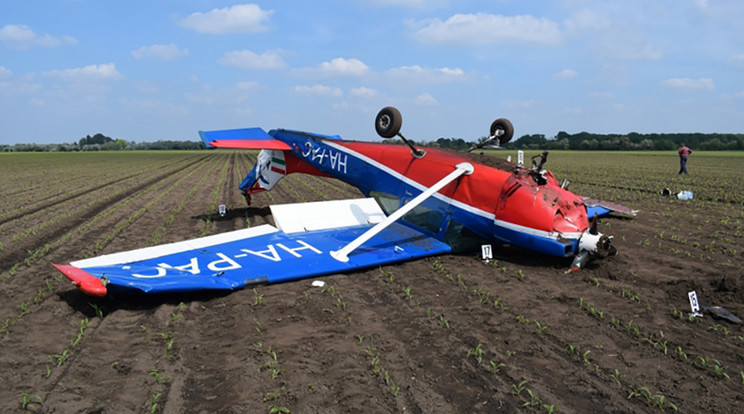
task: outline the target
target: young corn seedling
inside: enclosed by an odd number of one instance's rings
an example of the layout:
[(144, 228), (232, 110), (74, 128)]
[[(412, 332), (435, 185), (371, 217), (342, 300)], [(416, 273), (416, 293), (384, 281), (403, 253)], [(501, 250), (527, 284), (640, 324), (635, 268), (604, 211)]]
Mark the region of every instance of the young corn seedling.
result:
[(27, 410), (35, 412), (40, 408), (43, 403), (42, 399), (39, 395), (33, 394), (29, 395), (28, 393), (22, 393), (21, 395), (20, 408), (23, 410)]
[(161, 408), (161, 407), (158, 401), (162, 395), (161, 393), (157, 392), (152, 395), (149, 402), (150, 410), (150, 414), (155, 414), (159, 412)]
[(89, 301), (89, 306), (93, 309), (97, 317), (101, 318), (102, 320), (103, 316), (103, 308), (94, 303), (90, 303)]
[[(498, 363), (498, 364), (494, 361), (491, 360), (490, 363), (490, 367), (491, 372), (495, 374), (499, 372), (501, 369), (506, 367), (506, 364), (502, 363)], [(744, 381), (744, 372), (743, 374), (743, 383)]]
[(527, 380), (523, 380), (523, 381), (517, 384), (513, 384), (512, 387), (512, 394), (518, 396), (525, 390), (525, 385), (527, 382)]
[(516, 316), (515, 315), (515, 320), (520, 323), (523, 324), (525, 324), (529, 322), (529, 320), (522, 315), (520, 314)]
[(549, 334), (550, 329), (548, 326), (544, 326), (539, 323), (538, 321), (534, 321), (536, 325), (536, 329), (538, 334), (542, 334), (548, 332)]
[(678, 358), (686, 360), (688, 358), (686, 353), (683, 350), (681, 346), (677, 346), (677, 354)]
[(723, 367), (722, 367), (718, 361), (717, 360), (714, 366), (712, 367), (718, 377), (721, 378), (730, 379), (729, 375), (725, 372)]
[(65, 349), (59, 354), (54, 354), (49, 356), (51, 359), (56, 361), (57, 363), (57, 367), (59, 367), (63, 365), (67, 360), (69, 356), (69, 349)]
[(481, 362), (482, 364), (483, 354), (484, 352), (482, 348), (482, 344), (480, 343), (474, 348), (470, 348), (467, 353), (466, 359), (471, 357), (469, 356), (474, 356), (480, 366)]
[(530, 388), (525, 389), (530, 398), (529, 401), (523, 403), (520, 407), (522, 408), (539, 406), (542, 404), (541, 400), (537, 398), (531, 390)]
[(588, 350), (583, 353), (582, 358), (585, 364), (591, 365), (591, 361), (590, 361), (589, 357), (588, 357), (591, 352), (592, 351)]
[(253, 290), (254, 296), (254, 305), (256, 305), (257, 306), (262, 304), (262, 299), (263, 301), (264, 294), (260, 293), (254, 288)]
[(413, 296), (411, 292), (411, 287), (402, 285), (400, 285), (400, 288), (401, 290), (405, 295), (408, 300), (412, 300), (413, 298)]
[(159, 369), (157, 366), (157, 362), (159, 361), (156, 361), (156, 366), (155, 366), (149, 371), (149, 375), (155, 377), (157, 384), (161, 384), (169, 379), (169, 377), (161, 374)]
[(264, 402), (271, 401), (277, 401), (281, 394), (281, 390), (276, 390), (272, 392), (267, 392), (264, 396), (263, 400)]
[(579, 350), (578, 347), (569, 344), (566, 347), (567, 352), (572, 355), (577, 355), (579, 354)]

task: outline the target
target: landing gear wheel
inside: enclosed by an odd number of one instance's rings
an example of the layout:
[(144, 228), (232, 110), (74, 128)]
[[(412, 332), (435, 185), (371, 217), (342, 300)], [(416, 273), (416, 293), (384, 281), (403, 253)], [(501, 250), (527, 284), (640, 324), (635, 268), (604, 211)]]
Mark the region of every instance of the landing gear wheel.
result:
[(505, 144), (510, 141), (513, 136), (514, 132), (514, 128), (512, 124), (508, 119), (504, 118), (500, 118), (492, 122), (490, 129), (490, 136), (494, 136), (497, 130), (501, 130), (503, 133), (499, 137), (499, 141), (500, 145)]
[(402, 117), (399, 111), (393, 107), (385, 107), (380, 110), (375, 119), (375, 127), (377, 134), (384, 138), (392, 138), (398, 134), (402, 126)]

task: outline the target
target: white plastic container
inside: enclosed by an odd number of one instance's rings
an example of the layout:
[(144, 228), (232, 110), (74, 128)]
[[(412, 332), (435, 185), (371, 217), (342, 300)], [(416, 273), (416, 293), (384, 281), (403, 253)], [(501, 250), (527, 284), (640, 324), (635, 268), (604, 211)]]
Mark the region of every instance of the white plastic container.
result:
[(680, 200), (689, 200), (693, 199), (693, 193), (690, 191), (682, 191), (678, 193), (677, 194), (677, 198)]

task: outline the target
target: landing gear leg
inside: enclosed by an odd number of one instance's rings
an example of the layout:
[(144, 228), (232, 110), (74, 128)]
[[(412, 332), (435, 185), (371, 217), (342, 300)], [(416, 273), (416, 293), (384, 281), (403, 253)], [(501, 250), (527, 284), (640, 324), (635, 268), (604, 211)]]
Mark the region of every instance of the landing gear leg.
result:
[(248, 189), (244, 189), (242, 194), (245, 199), (248, 206), (252, 205), (251, 204), (251, 197), (248, 191)]

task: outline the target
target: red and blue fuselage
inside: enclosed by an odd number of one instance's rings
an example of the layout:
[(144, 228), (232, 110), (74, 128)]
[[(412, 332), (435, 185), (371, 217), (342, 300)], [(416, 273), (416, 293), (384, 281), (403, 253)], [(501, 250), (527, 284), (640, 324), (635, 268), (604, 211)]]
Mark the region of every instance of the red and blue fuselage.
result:
[(497, 168), (475, 162), (466, 156), (436, 149), (427, 149), (425, 156), (415, 157), (407, 146), (347, 141), (336, 137), (279, 129), (270, 131), (267, 138), (279, 141), (263, 154), (264, 163), (253, 168), (241, 185), (241, 190), (249, 194), (267, 189), (267, 183), (262, 183), (267, 171), (282, 174), (297, 172), (334, 177), (356, 187), (367, 196), (375, 198), (388, 215), (411, 200), (454, 170), (456, 165), (467, 161), (475, 167), (472, 174), (463, 176), (448, 185), (403, 217), (404, 222), (457, 249), (468, 239), (480, 239), (507, 244), (555, 256), (566, 257), (579, 252), (579, 240), (589, 226), (586, 207), (578, 196), (562, 188), (549, 171), (535, 172), (507, 162), (507, 167)]

